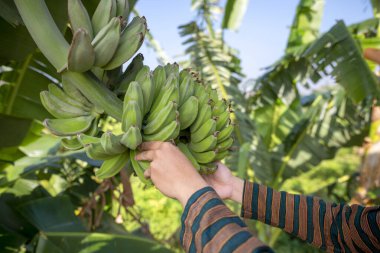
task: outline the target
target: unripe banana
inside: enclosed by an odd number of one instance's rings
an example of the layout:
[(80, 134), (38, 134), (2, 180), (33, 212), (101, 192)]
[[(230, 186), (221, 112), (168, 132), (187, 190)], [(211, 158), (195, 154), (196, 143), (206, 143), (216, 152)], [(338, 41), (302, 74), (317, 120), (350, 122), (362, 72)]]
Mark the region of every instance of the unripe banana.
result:
[(85, 106), (89, 108), (93, 108), (93, 104), (82, 94), (70, 80), (66, 78), (66, 75), (62, 75), (62, 87), (64, 91), (68, 96), (84, 105)]
[(211, 162), (214, 161), (216, 154), (217, 153), (213, 150), (204, 152), (197, 152), (190, 150), (192, 154), (197, 161), (198, 163), (202, 164), (206, 164)]
[(157, 98), (158, 94), (160, 94), (162, 87), (165, 85), (166, 81), (166, 75), (165, 68), (162, 66), (158, 66), (153, 72), (153, 80), (155, 88), (155, 93), (154, 98)]
[(116, 0), (116, 4), (117, 8), (116, 12), (116, 16), (121, 17), (125, 20), (127, 20), (129, 15), (129, 4), (128, 0)]
[(194, 96), (192, 96), (187, 99), (187, 100), (179, 109), (179, 114), (180, 120), (181, 130), (188, 128), (195, 120), (198, 114), (198, 109), (199, 105), (198, 104), (198, 99)]
[(224, 150), (226, 151), (218, 151), (215, 158), (215, 161), (220, 161), (224, 159), (228, 154), (228, 150)]
[(198, 130), (205, 121), (211, 118), (211, 107), (209, 104), (203, 105), (199, 103), (199, 105), (202, 105), (199, 111), (196, 119), (192, 125), (190, 126), (190, 130), (192, 133)]
[(142, 143), (142, 138), (141, 133), (139, 128), (135, 126), (131, 126), (123, 135), (120, 141), (120, 143), (134, 151), (137, 147), (139, 145)]
[(218, 116), (227, 110), (227, 103), (225, 99), (223, 99), (215, 101), (215, 103), (213, 107), (212, 114), (212, 116)]
[(173, 139), (175, 139), (179, 134), (180, 129), (180, 125), (178, 121), (175, 120), (173, 121), (163, 128), (158, 132), (154, 134), (148, 135), (143, 135), (143, 140), (146, 141), (167, 141)]
[(151, 75), (150, 70), (148, 66), (144, 66), (139, 72), (137, 75), (135, 80), (140, 84), (142, 91), (144, 99), (144, 115), (149, 111), (152, 105), (153, 100), (154, 96), (154, 85), (151, 79)]
[(144, 106), (144, 102), (143, 95), (141, 87), (138, 83), (139, 82), (132, 81), (134, 82), (131, 82), (125, 94), (124, 99), (124, 110), (125, 112), (125, 108), (128, 104), (128, 102), (132, 100), (137, 101), (138, 104), (141, 111), (141, 115), (142, 115)]
[(177, 77), (175, 78), (179, 78), (179, 65), (176, 63), (171, 64), (169, 63), (164, 66), (166, 74), (166, 77), (169, 77), (169, 75), (173, 74)]
[(62, 101), (48, 92), (49, 91), (42, 91), (40, 94), (40, 98), (43, 105), (48, 112), (52, 115), (57, 118), (70, 118), (77, 117), (85, 115), (89, 115), (89, 113), (80, 108), (71, 105)]
[[(215, 102), (220, 101), (219, 98), (218, 94), (216, 89), (212, 89), (209, 94), (210, 99), (211, 99)], [(209, 86), (210, 88), (212, 87), (210, 86)]]
[(130, 83), (136, 79), (137, 73), (141, 70), (144, 65), (143, 64), (144, 56), (140, 53), (135, 56), (122, 75), (119, 81), (119, 87), (117, 87), (116, 92), (117, 94), (124, 93), (125, 93), (128, 88)]
[(136, 174), (143, 183), (149, 186), (152, 185), (152, 182), (149, 180), (145, 178), (144, 173), (145, 170), (144, 169), (139, 161), (135, 160), (135, 155), (136, 157), (137, 153), (135, 150), (130, 150), (130, 160), (132, 164), (134, 170)]
[(205, 164), (201, 164), (200, 167), (200, 173), (206, 175), (212, 174), (216, 171), (218, 167), (216, 163), (214, 162), (210, 162), (212, 163)]
[(216, 147), (217, 143), (217, 134), (213, 134), (208, 136), (199, 142), (192, 142), (192, 140), (189, 144), (189, 148), (194, 151), (197, 152), (203, 152), (212, 150)]
[(115, 175), (120, 172), (120, 170), (124, 168), (128, 162), (129, 160), (129, 156), (128, 152), (124, 152), (122, 153), (117, 155), (109, 159), (104, 161), (100, 168), (95, 173), (96, 177), (100, 179), (104, 179), (109, 178)]
[(176, 119), (177, 115), (177, 106), (175, 102), (171, 101), (169, 101), (169, 103), (159, 112), (155, 118), (150, 121), (146, 121), (148, 122), (143, 128), (143, 130), (144, 134), (148, 135), (149, 134), (153, 134), (157, 132), (165, 126)]
[(232, 145), (234, 140), (231, 137), (229, 138), (228, 139), (221, 142), (217, 144), (216, 148), (217, 152), (222, 152), (228, 150)]
[(99, 130), (98, 126), (99, 122), (99, 116), (97, 115), (91, 124), (90, 128), (86, 131), (83, 133), (90, 136), (96, 136), (98, 134)]
[(114, 156), (107, 153), (106, 153), (102, 146), (100, 142), (96, 143), (92, 143), (85, 146), (85, 150), (88, 157), (94, 160), (105, 160), (109, 159), (113, 157)]
[(208, 136), (213, 134), (215, 132), (216, 128), (216, 119), (214, 118), (209, 118), (195, 131), (191, 133), (191, 142), (195, 143), (199, 142), (204, 139)]
[(107, 70), (113, 69), (121, 65), (129, 60), (136, 52), (140, 47), (144, 39), (145, 34), (147, 30), (147, 27), (145, 18), (135, 17), (126, 28), (125, 28), (120, 37), (119, 44), (115, 53), (113, 57), (109, 63), (105, 66), (102, 67)]
[(83, 110), (83, 111), (87, 111), (89, 112), (93, 109), (90, 107), (88, 107), (80, 102), (74, 99), (69, 96), (60, 88), (56, 85), (52, 83), (51, 82), (48, 86), (49, 93), (54, 96), (58, 98), (60, 100), (75, 107), (77, 107)]
[(185, 155), (189, 160), (197, 171), (201, 170), (200, 169), (200, 167), (198, 163), (195, 158), (194, 158), (187, 145), (181, 142), (180, 141), (177, 145), (177, 146)]
[(221, 130), (225, 127), (229, 119), (230, 113), (229, 111), (225, 111), (217, 117), (216, 124), (216, 130), (220, 131)]
[(230, 124), (228, 126), (221, 130), (218, 136), (218, 143), (220, 143), (224, 141), (230, 137), (234, 129), (234, 125)]
[(44, 123), (44, 126), (48, 128), (52, 133), (58, 136), (69, 136), (84, 132), (89, 129), (93, 120), (93, 116), (81, 116), (79, 117), (67, 119), (45, 119), (43, 123)]
[(113, 132), (105, 132), (102, 136), (100, 141), (102, 146), (106, 153), (110, 154), (111, 155), (116, 155), (122, 153), (126, 151), (126, 147), (121, 144), (120, 142), (121, 136), (116, 136), (111, 133)]
[(77, 135), (78, 141), (84, 146), (88, 145), (89, 144), (96, 143), (100, 143), (100, 138), (89, 135), (83, 134), (85, 133), (81, 133)]
[(93, 66), (95, 62), (95, 51), (91, 43), (91, 39), (87, 32), (83, 29), (78, 29), (75, 33), (73, 38), (68, 52), (67, 69), (74, 72), (84, 72), (90, 70)]
[(100, 1), (92, 17), (92, 25), (94, 33), (95, 36), (102, 28), (106, 26), (111, 19), (112, 18), (116, 16), (116, 8), (117, 8), (115, 0), (100, 0)]
[(122, 117), (122, 129), (125, 133), (131, 126), (135, 126), (141, 129), (143, 117), (142, 118), (141, 110), (138, 104), (135, 100), (130, 100), (124, 108), (124, 109)]
[(93, 37), (93, 33), (92, 24), (90, 18), (86, 9), (83, 5), (81, 1), (82, 0), (68, 0), (68, 14), (72, 31), (74, 35), (80, 28), (86, 30), (89, 36), (91, 41)]
[(61, 141), (62, 144), (66, 149), (71, 150), (77, 150), (82, 148), (83, 147), (81, 143), (80, 143), (76, 137), (70, 137), (66, 138), (62, 138)]
[(180, 91), (179, 92), (180, 95), (179, 102), (180, 107), (188, 98), (194, 94), (194, 88), (190, 74), (186, 76), (182, 80), (179, 86)]
[(94, 65), (101, 67), (105, 65), (110, 61), (114, 54), (118, 46), (119, 41), (120, 37), (120, 31), (121, 25), (119, 17), (113, 17), (110, 21), (106, 26), (102, 28), (92, 41), (92, 44), (94, 48), (95, 54), (95, 60)]

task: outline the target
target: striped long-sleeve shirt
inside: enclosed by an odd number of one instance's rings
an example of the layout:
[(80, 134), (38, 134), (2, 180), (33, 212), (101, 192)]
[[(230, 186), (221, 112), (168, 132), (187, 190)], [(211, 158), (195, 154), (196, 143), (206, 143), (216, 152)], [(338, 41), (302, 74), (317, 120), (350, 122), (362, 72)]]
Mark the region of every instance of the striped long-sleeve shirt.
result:
[[(285, 192), (278, 192), (268, 187), (245, 181), (244, 186), (242, 209), (241, 215), (245, 218), (256, 219), (267, 224), (278, 227), (291, 234), (311, 244), (328, 252), (380, 252), (380, 207), (366, 207), (355, 205), (332, 204), (315, 197), (289, 194)], [(180, 237), (181, 243), (186, 252), (251, 252), (260, 253), (273, 251), (258, 240), (253, 235), (239, 217), (235, 215), (229, 210), (211, 187), (205, 187), (192, 195), (185, 207), (182, 217), (182, 227)]]

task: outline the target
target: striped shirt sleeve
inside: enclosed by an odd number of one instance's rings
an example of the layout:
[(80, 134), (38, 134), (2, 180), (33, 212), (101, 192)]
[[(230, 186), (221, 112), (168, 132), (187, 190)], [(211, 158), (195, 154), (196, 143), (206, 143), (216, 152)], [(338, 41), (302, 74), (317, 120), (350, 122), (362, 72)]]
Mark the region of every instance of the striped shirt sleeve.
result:
[(254, 219), (279, 228), (315, 246), (328, 252), (380, 252), (380, 206), (369, 207), (365, 207), (358, 205), (350, 205), (328, 203), (316, 197), (289, 194), (285, 192), (278, 192), (268, 187), (254, 183), (245, 181), (244, 185), (243, 200), (241, 216), (245, 218)]
[(194, 193), (189, 199), (185, 207), (181, 218), (182, 226), (180, 234), (180, 240), (185, 252), (220, 252), (224, 253), (229, 252), (235, 252), (272, 253), (272, 250), (257, 239), (248, 229), (244, 222), (230, 210), (223, 202), (214, 190), (210, 187), (205, 187)]

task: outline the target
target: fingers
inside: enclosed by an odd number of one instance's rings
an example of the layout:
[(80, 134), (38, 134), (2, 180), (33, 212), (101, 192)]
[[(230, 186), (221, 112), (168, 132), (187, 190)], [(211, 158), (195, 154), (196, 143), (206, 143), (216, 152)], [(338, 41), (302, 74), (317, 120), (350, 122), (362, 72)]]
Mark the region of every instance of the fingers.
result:
[(140, 145), (139, 150), (144, 151), (151, 150), (155, 150), (159, 149), (164, 142), (158, 141), (153, 141), (149, 142), (144, 142)]
[(151, 176), (151, 169), (148, 169), (144, 171), (144, 174), (145, 178), (150, 178)]
[(380, 50), (372, 48), (368, 48), (364, 50), (364, 57), (369, 60), (373, 61), (379, 64), (380, 64)]
[(154, 159), (155, 155), (155, 151), (143, 151), (136, 155), (135, 159), (137, 160), (148, 161), (152, 161)]

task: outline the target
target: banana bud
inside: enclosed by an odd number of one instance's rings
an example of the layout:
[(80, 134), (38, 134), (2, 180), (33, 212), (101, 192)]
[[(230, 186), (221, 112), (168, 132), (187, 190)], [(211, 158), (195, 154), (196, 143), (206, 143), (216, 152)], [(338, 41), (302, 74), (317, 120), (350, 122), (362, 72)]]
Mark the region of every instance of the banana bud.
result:
[(114, 17), (106, 26), (101, 29), (92, 42), (94, 48), (95, 54), (95, 60), (94, 65), (101, 67), (105, 65), (110, 61), (114, 54), (118, 46), (119, 41), (120, 37), (120, 31), (121, 25), (119, 17)]
[(90, 38), (91, 41), (93, 37), (93, 31), (91, 21), (88, 13), (86, 9), (83, 5), (81, 1), (82, 0), (68, 0), (68, 14), (72, 31), (74, 35), (79, 29), (83, 29), (86, 30)]
[(116, 4), (116, 0), (100, 0), (100, 1), (92, 17), (92, 24), (93, 30), (95, 35), (104, 27), (108, 24), (111, 19), (112, 18), (116, 16), (116, 8), (117, 8)]
[(95, 51), (91, 43), (91, 38), (86, 30), (79, 28), (74, 34), (72, 42), (69, 49), (67, 67), (69, 71), (80, 72), (84, 72), (89, 70), (93, 67), (95, 60)]

